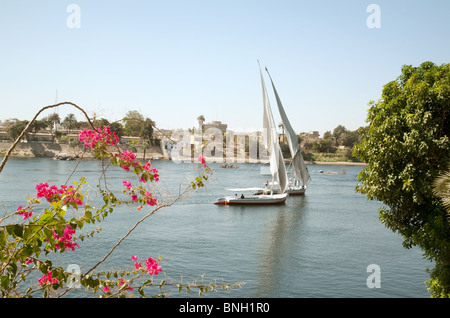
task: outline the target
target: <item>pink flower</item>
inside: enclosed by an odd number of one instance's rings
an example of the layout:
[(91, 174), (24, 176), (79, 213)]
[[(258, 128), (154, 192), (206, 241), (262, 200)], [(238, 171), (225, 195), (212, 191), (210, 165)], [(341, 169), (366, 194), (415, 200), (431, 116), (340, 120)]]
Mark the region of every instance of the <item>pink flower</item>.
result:
[(109, 126), (104, 126), (102, 131), (99, 127), (97, 130), (82, 130), (79, 134), (78, 139), (84, 143), (85, 148), (90, 148), (94, 149), (97, 143), (102, 142), (100, 143), (106, 144), (115, 145), (119, 142), (119, 138), (116, 133), (111, 131)]
[(45, 197), (50, 203), (53, 192), (49, 187), (47, 183), (41, 183), (37, 185), (36, 186), (37, 194), (37, 198), (44, 197)]
[(133, 162), (136, 157), (136, 156), (133, 152), (127, 151), (126, 150), (122, 152), (122, 159), (123, 159), (129, 162)]
[(126, 150), (120, 153), (115, 155), (115, 156), (120, 158), (125, 162), (131, 165), (135, 163), (135, 160), (136, 156), (133, 152), (127, 151)]
[(46, 183), (41, 183), (36, 186), (37, 194), (37, 198), (44, 197), (50, 202), (56, 201), (64, 198), (63, 203), (82, 205), (82, 202), (80, 198), (80, 194), (77, 194), (75, 189), (71, 186), (61, 185), (59, 189), (54, 185), (50, 186)]
[[(120, 278), (118, 279), (119, 283), (119, 287), (121, 287), (125, 284), (127, 283), (124, 279)], [(125, 289), (131, 291), (134, 289), (129, 287), (127, 288)]]
[(33, 259), (29, 258), (26, 258), (25, 263), (26, 261), (26, 265), (27, 264), (33, 263)]
[(126, 165), (122, 165), (121, 168), (128, 172), (130, 171), (129, 167)]
[(146, 163), (143, 167), (144, 170), (148, 171), (150, 169), (151, 165), (151, 163), (150, 162), (146, 162)]
[(16, 211), (15, 214), (20, 215), (22, 215), (22, 218), (25, 220), (32, 216), (33, 214), (33, 212), (26, 209), (21, 206), (19, 206)]
[(148, 258), (146, 262), (146, 266), (147, 272), (149, 275), (158, 275), (158, 273), (162, 271), (160, 266), (157, 261), (153, 260), (152, 258)]
[(137, 260), (137, 256), (135, 255), (134, 254), (131, 258), (131, 260), (136, 261)]
[(129, 181), (125, 180), (123, 180), (123, 185), (129, 190), (131, 189), (132, 185)]
[(142, 266), (140, 262), (135, 262), (134, 265), (136, 269), (138, 269), (142, 268)]
[(79, 246), (78, 244), (71, 241), (72, 240), (72, 236), (75, 232), (76, 231), (72, 229), (70, 225), (67, 225), (64, 231), (64, 232), (63, 236), (59, 236), (56, 232), (53, 231), (53, 237), (59, 242), (54, 244), (57, 249), (60, 249), (61, 247), (59, 243), (63, 243), (65, 248), (74, 251), (74, 248)]
[(158, 170), (155, 168), (153, 168), (149, 171), (152, 173), (153, 173), (153, 180), (155, 181), (159, 181), (159, 177)]
[(199, 156), (198, 159), (199, 162), (203, 164), (205, 164), (205, 162), (206, 162), (204, 157), (203, 156)]
[(106, 285), (103, 289), (102, 288), (103, 292), (105, 292), (105, 293), (110, 291), (110, 289), (108, 285)]
[(131, 197), (132, 201), (137, 202), (137, 200), (138, 196), (136, 195), (132, 195)]
[(52, 277), (52, 271), (49, 271), (48, 273), (37, 280), (40, 284), (41, 285), (43, 285), (47, 283), (51, 283), (52, 284), (57, 283), (60, 281), (57, 279)]
[(147, 204), (148, 204), (152, 206), (156, 205), (157, 203), (157, 199), (152, 196), (152, 194), (147, 191), (145, 191), (144, 198)]

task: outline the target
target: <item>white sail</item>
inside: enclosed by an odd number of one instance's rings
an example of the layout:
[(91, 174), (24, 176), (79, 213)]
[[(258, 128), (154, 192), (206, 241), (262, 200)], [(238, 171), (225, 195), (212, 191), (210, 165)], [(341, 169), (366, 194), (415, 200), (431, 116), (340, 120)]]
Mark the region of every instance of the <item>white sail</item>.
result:
[(288, 179), (283, 156), (279, 145), (278, 136), (270, 105), (268, 98), (266, 89), (262, 73), (260, 68), (261, 81), (262, 83), (264, 109), (263, 116), (263, 139), (264, 145), (270, 154), (270, 169), (274, 180), (279, 184), (281, 189), (281, 193), (285, 192), (288, 186)]
[(298, 139), (291, 125), (285, 112), (279, 96), (276, 89), (270, 74), (266, 68), (268, 74), (270, 79), (276, 99), (281, 119), (283, 124), (289, 147), (292, 159), (292, 164), (294, 171), (294, 180), (301, 180), (304, 186), (310, 181), (310, 176), (307, 168), (304, 162), (303, 157), (301, 153), (301, 149), (298, 143)]

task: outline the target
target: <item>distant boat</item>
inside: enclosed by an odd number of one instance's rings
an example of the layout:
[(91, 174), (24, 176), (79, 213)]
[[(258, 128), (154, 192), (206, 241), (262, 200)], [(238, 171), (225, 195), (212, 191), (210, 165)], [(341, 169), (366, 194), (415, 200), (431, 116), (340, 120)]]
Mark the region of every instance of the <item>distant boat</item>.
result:
[[(215, 204), (222, 205), (257, 205), (282, 204), (286, 201), (287, 195), (286, 191), (288, 184), (288, 179), (283, 156), (279, 144), (278, 135), (273, 117), (262, 73), (260, 68), (260, 72), (263, 94), (263, 104), (264, 108), (263, 113), (263, 139), (264, 145), (270, 155), (269, 161), (272, 178), (272, 185), (276, 182), (279, 186), (279, 193), (275, 194), (273, 189), (267, 189), (260, 194), (251, 194), (246, 196), (242, 195), (238, 197), (237, 193), (233, 196), (225, 196), (217, 199)], [(244, 189), (229, 189), (232, 190), (236, 190), (233, 192), (246, 191), (259, 191), (265, 189), (259, 188), (246, 188)]]
[(287, 191), (288, 195), (301, 195), (305, 194), (307, 183), (311, 180), (310, 175), (307, 168), (301, 153), (301, 149), (299, 145), (297, 136), (294, 131), (291, 125), (285, 112), (279, 96), (276, 89), (267, 67), (265, 69), (269, 76), (276, 99), (279, 111), (282, 121), (287, 139), (291, 155), (292, 160), (290, 165), (292, 166), (294, 173), (293, 181), (289, 183)]
[[(270, 205), (281, 204), (285, 203), (287, 197), (287, 193), (278, 194), (268, 191), (264, 193), (264, 189), (255, 187), (253, 188), (246, 188), (226, 189), (237, 194), (218, 198), (215, 204), (220, 205)], [(251, 194), (245, 195), (242, 193), (250, 192), (252, 193), (261, 191), (261, 194)], [(242, 195), (238, 195), (239, 192)]]

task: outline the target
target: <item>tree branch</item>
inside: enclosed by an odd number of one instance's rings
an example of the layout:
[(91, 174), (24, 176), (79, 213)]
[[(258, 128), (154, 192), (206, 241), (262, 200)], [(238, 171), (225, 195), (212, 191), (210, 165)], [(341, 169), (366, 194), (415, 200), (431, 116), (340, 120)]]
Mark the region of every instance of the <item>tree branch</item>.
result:
[(35, 121), (40, 114), (44, 111), (48, 109), (58, 107), (64, 105), (70, 105), (78, 109), (84, 114), (93, 130), (95, 128), (86, 112), (80, 107), (77, 105), (71, 102), (63, 102), (58, 104), (50, 105), (46, 106), (41, 109), (27, 125), (24, 130), (23, 130), (19, 136), (8, 150), (0, 165), (0, 173), (1, 173), (10, 155), (14, 149)]

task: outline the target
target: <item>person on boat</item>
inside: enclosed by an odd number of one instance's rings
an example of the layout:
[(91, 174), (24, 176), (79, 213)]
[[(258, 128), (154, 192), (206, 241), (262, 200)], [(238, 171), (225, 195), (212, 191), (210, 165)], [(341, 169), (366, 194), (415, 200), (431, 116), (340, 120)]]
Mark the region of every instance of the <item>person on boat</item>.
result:
[(240, 198), (243, 199), (245, 198), (243, 194), (242, 193)]

